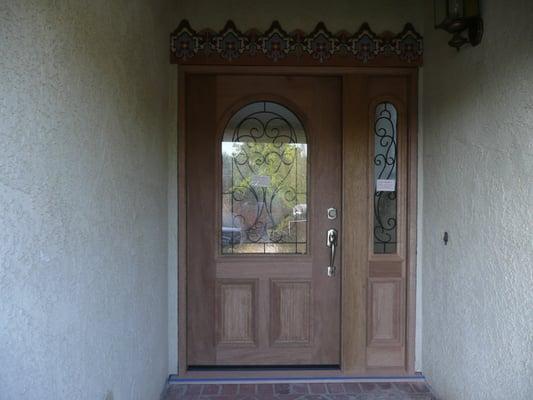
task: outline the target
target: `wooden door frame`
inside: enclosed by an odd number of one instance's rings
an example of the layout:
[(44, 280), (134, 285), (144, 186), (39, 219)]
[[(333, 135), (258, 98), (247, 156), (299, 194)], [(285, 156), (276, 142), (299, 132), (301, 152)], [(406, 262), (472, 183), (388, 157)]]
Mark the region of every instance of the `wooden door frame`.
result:
[[(271, 377), (302, 377), (377, 376), (381, 375), (394, 376), (409, 376), (415, 373), (414, 365), (415, 359), (416, 293), (417, 173), (418, 98), (418, 67), (343, 67), (327, 66), (323, 67), (279, 66), (197, 66), (183, 65), (178, 67), (178, 139), (177, 143), (178, 167), (178, 302), (178, 376), (185, 378), (212, 378)], [(406, 318), (405, 334), (406, 338), (406, 368), (376, 368), (363, 370), (345, 365), (348, 353), (343, 343), (350, 339), (349, 333), (343, 322), (352, 315), (344, 304), (348, 291), (345, 285), (346, 274), (342, 274), (341, 308), (341, 368), (337, 370), (312, 370), (270, 371), (266, 370), (210, 371), (187, 371), (187, 341), (186, 272), (187, 249), (186, 236), (187, 223), (186, 218), (186, 189), (185, 106), (186, 90), (185, 83), (187, 74), (221, 74), (304, 75), (338, 76), (342, 78), (349, 75), (393, 76), (404, 77), (408, 80), (406, 141), (407, 145), (407, 180), (406, 237)], [(345, 168), (343, 164), (343, 199), (344, 197)], [(346, 129), (343, 122), (343, 143), (346, 136)]]

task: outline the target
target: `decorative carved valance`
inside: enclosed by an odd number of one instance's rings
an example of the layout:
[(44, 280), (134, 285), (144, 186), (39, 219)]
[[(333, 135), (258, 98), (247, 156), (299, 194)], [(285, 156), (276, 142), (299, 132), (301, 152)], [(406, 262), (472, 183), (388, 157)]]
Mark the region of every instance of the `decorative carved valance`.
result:
[(263, 32), (253, 29), (243, 33), (237, 29), (233, 21), (228, 21), (223, 29), (218, 32), (208, 29), (194, 31), (187, 20), (183, 20), (171, 35), (171, 61), (178, 64), (201, 65), (324, 65), (347, 66), (361, 65), (368, 66), (378, 65), (383, 66), (417, 66), (422, 64), (423, 40), (411, 24), (406, 24), (403, 30), (395, 35), (389, 32), (377, 36), (365, 22), (354, 35), (344, 31), (333, 35), (322, 22), (310, 33), (306, 34), (299, 29), (287, 34), (276, 20), (267, 31)]

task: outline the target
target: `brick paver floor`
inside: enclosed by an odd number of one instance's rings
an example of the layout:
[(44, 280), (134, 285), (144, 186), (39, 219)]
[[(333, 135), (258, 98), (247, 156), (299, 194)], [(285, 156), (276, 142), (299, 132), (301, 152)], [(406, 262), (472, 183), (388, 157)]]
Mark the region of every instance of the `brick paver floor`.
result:
[(257, 384), (192, 384), (170, 383), (167, 387), (164, 400), (288, 400), (402, 400), (435, 400), (428, 387), (423, 381), (416, 382), (388, 382), (366, 383), (343, 382), (323, 383), (279, 383)]

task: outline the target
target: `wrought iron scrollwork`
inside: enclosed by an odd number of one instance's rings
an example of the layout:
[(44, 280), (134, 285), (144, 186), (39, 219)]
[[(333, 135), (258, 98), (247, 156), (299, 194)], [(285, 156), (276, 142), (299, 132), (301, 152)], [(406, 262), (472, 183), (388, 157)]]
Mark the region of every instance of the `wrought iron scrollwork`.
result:
[[(306, 185), (299, 184), (298, 167), (301, 175), (307, 173), (301, 168), (306, 168), (305, 157), (305, 135), (302, 125), (295, 115), (283, 106), (270, 102), (256, 102), (245, 107), (235, 114), (226, 127), (223, 146), (231, 146), (231, 150), (227, 148), (225, 157), (232, 158), (225, 161), (224, 168), (231, 169), (231, 184), (222, 192), (231, 204), (226, 204), (226, 213), (231, 213), (230, 235), (223, 236), (222, 250), (233, 254), (237, 245), (258, 244), (263, 246), (248, 247), (244, 252), (265, 252), (298, 253), (305, 252), (305, 238), (294, 219), (293, 210), (306, 195)], [(282, 244), (271, 251), (267, 251), (267, 246)], [(295, 226), (291, 230), (291, 223)]]
[(378, 190), (378, 180), (382, 180), (393, 181), (393, 187), (396, 183), (397, 153), (397, 113), (396, 109), (392, 103), (385, 102), (378, 105), (376, 109), (374, 128), (375, 155), (373, 160), (375, 175), (375, 182), (376, 186), (374, 194), (374, 253), (393, 253), (396, 251), (397, 205), (397, 194), (395, 186), (394, 190), (386, 191)]

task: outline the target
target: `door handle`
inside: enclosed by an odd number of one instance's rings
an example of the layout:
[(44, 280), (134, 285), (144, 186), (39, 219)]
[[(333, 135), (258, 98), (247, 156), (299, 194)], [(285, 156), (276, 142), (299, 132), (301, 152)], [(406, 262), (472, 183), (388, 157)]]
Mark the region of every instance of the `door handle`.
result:
[(336, 251), (338, 239), (338, 234), (337, 230), (332, 228), (327, 231), (327, 239), (326, 244), (330, 249), (330, 256), (329, 265), (327, 268), (327, 273), (328, 277), (334, 277), (336, 272), (336, 268), (334, 264), (335, 262)]

